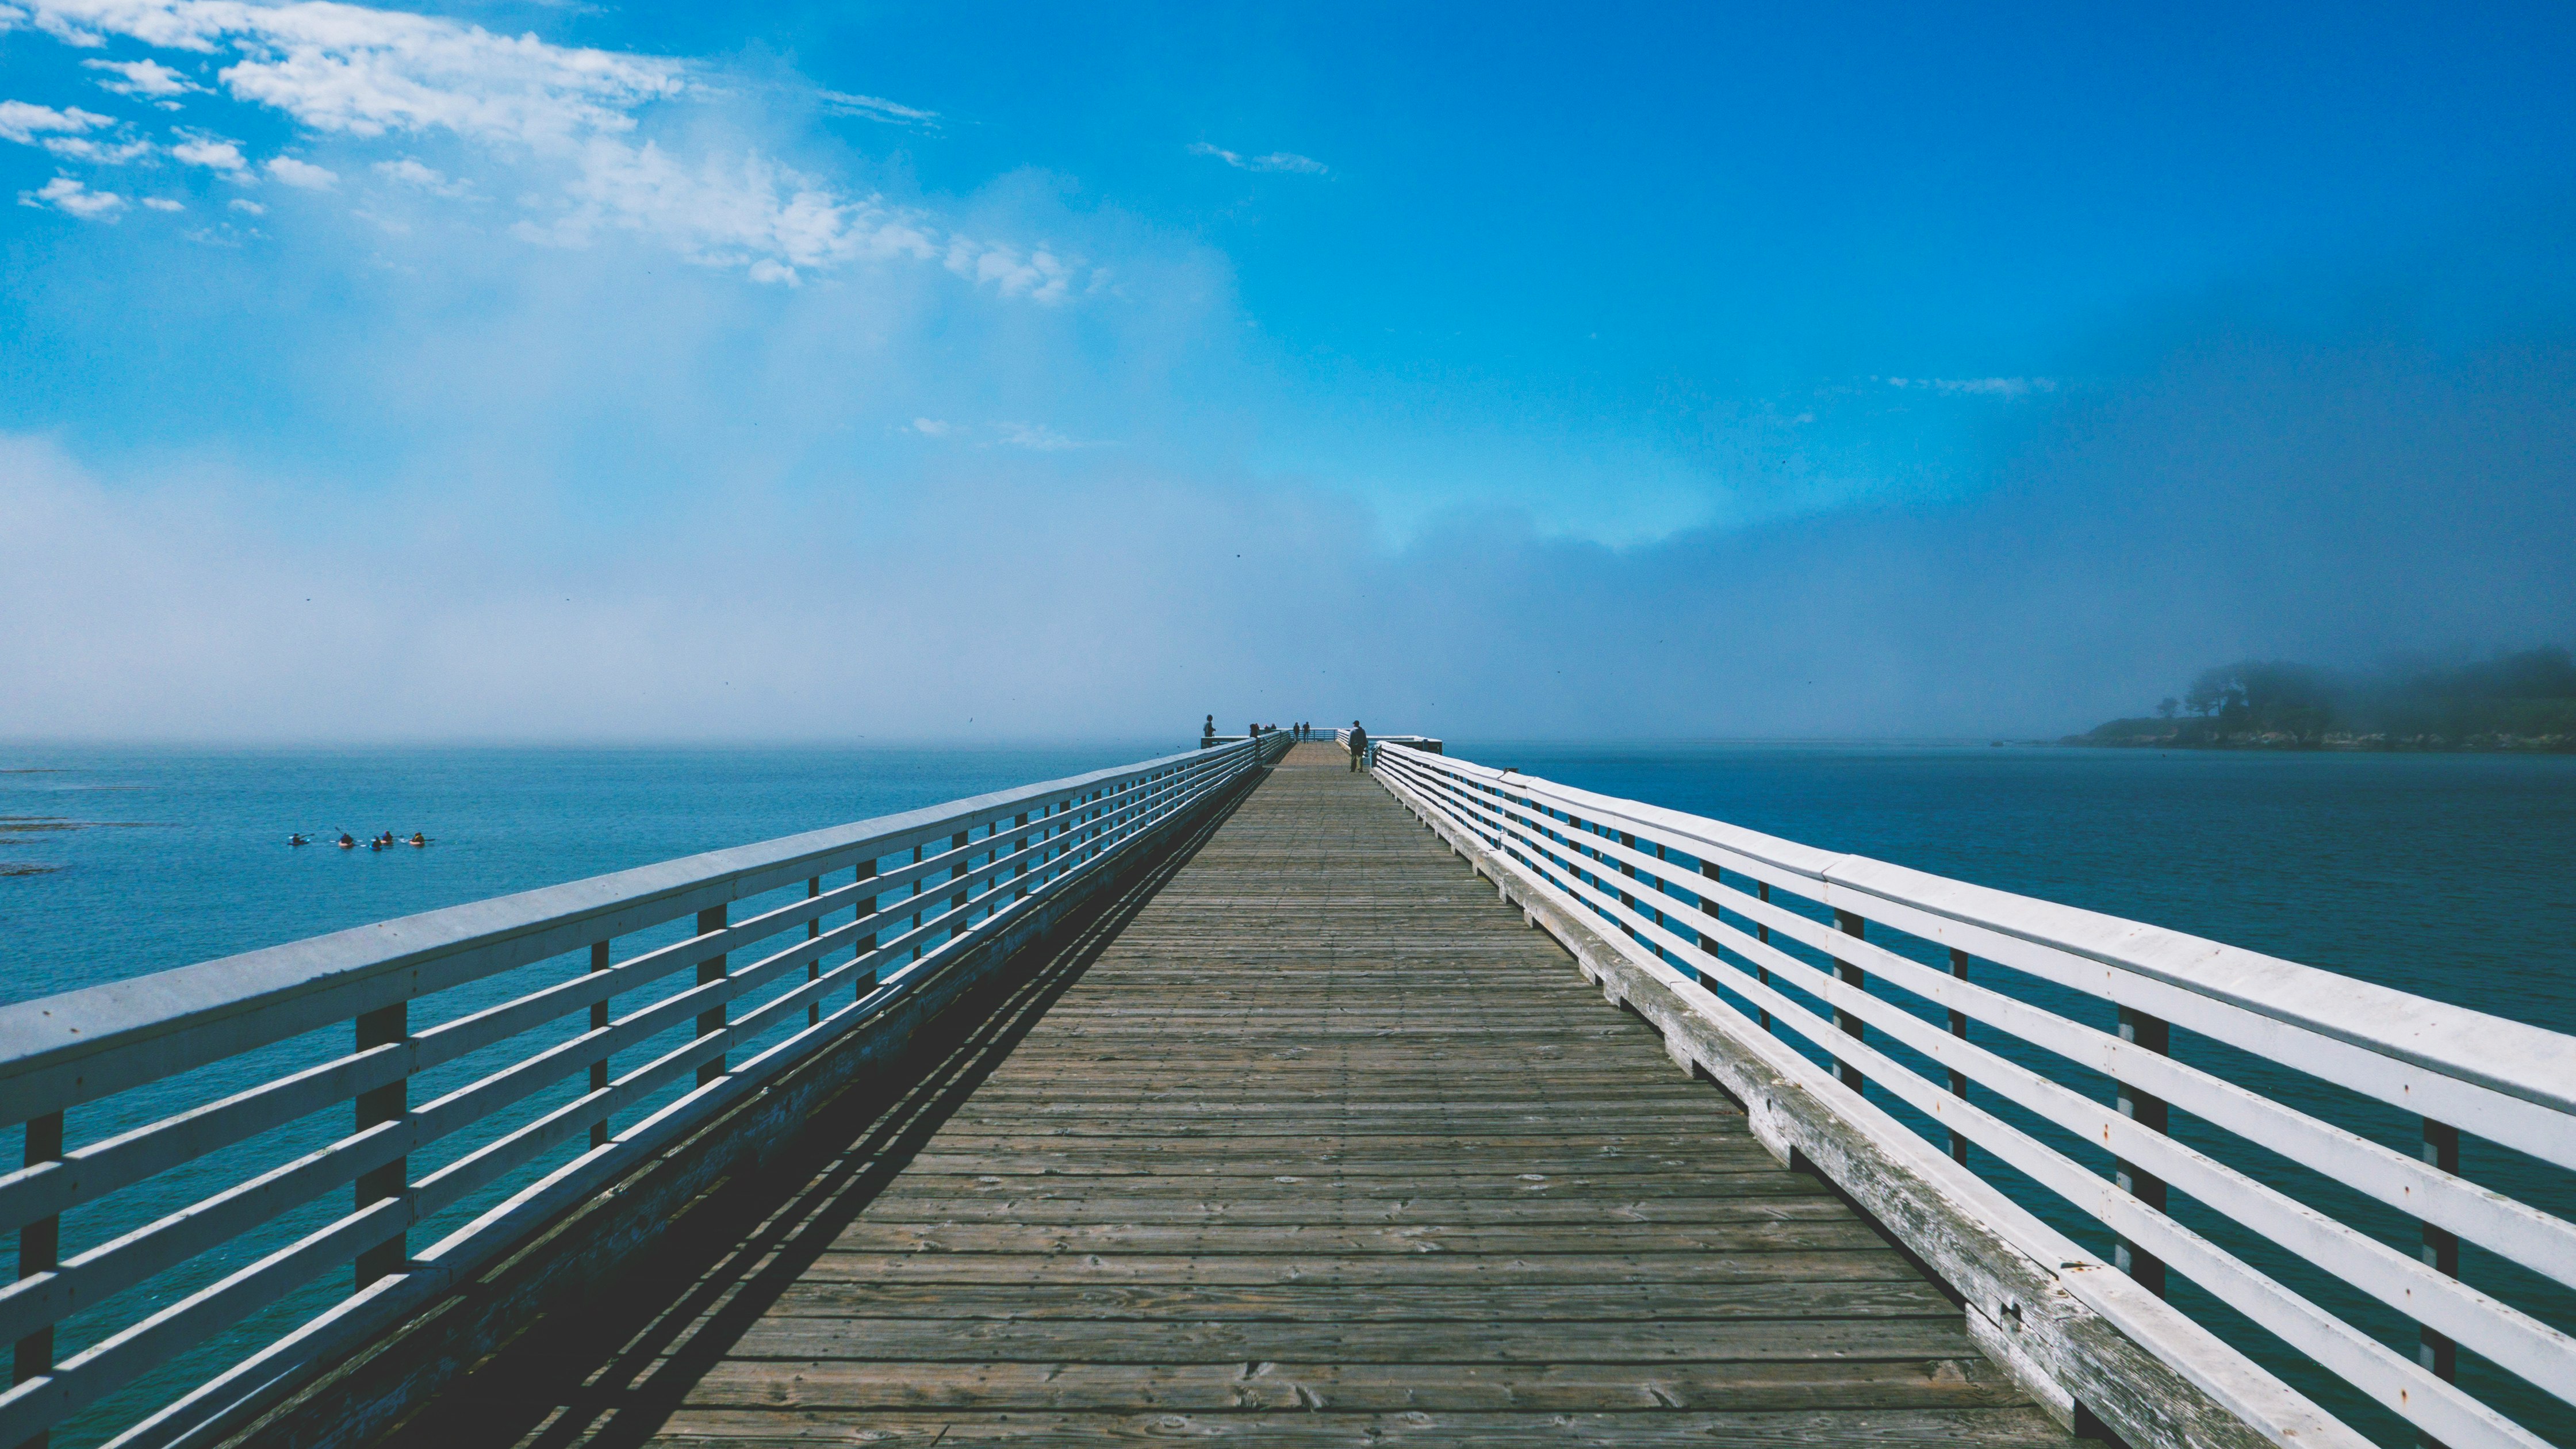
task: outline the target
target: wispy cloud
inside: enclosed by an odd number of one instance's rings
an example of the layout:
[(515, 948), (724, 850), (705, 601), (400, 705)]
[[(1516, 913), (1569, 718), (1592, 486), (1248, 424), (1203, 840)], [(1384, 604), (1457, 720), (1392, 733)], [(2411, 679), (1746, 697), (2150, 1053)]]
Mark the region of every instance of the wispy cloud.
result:
[(116, 78), (102, 78), (97, 84), (112, 93), (153, 101), (173, 110), (180, 104), (171, 98), (187, 93), (203, 91), (204, 87), (189, 81), (181, 71), (148, 59), (127, 62), (91, 60), (81, 62), (85, 68), (105, 72)]
[(1215, 158), (1234, 168), (1254, 172), (1272, 172), (1317, 175), (1327, 174), (1329, 169), (1325, 164), (1310, 157), (1283, 151), (1254, 156), (1248, 156), (1204, 142), (1196, 142), (1187, 147), (1189, 154)]
[(1038, 453), (1055, 453), (1110, 446), (1107, 441), (1076, 438), (1044, 425), (1020, 421), (999, 421), (977, 426), (923, 417), (914, 419), (907, 431), (929, 438), (956, 439), (982, 448), (1003, 447)]
[(46, 137), (42, 143), (45, 150), (60, 158), (93, 164), (119, 165), (138, 160), (153, 153), (155, 146), (148, 140), (136, 137), (115, 141), (75, 136)]
[(819, 94), (824, 109), (831, 114), (870, 120), (882, 123), (927, 130), (937, 130), (938, 113), (905, 105), (883, 98), (860, 94), (823, 90)]
[(471, 194), (471, 187), (411, 157), (406, 156), (393, 160), (376, 163), (372, 168), (375, 173), (391, 181), (441, 197), (458, 198)]
[(153, 210), (167, 212), (179, 212), (187, 209), (184, 203), (174, 199), (161, 197), (147, 197), (142, 200), (142, 205)]
[(1995, 377), (1959, 379), (1937, 378), (1886, 377), (1882, 380), (1890, 387), (1898, 389), (1926, 390), (1945, 394), (1989, 396), (2010, 399), (2055, 392), (2058, 385), (2055, 379), (2044, 377)]
[[(551, 44), (531, 34), (505, 36), (442, 16), (314, 1), (271, 6), (216, 0), (17, 0), (10, 12), (69, 45), (95, 49), (116, 36), (171, 51), (231, 57), (218, 79), (231, 99), (282, 113), (312, 134), (350, 147), (400, 136), (451, 138), (507, 174), (478, 189), (473, 175), (447, 178), (445, 195), (518, 194), (527, 213), (511, 232), (546, 245), (583, 248), (609, 232), (651, 237), (697, 265), (736, 270), (757, 281), (795, 284), (803, 274), (901, 258), (938, 266), (1003, 296), (1053, 304), (1099, 288), (1106, 274), (1057, 248), (976, 237), (949, 228), (936, 215), (796, 168), (759, 152), (680, 148), (637, 135), (642, 118), (660, 103), (721, 96), (728, 88), (683, 59)], [(245, 180), (253, 173), (238, 144), (191, 131), (171, 148), (176, 159)], [(841, 113), (927, 128), (937, 113), (876, 97), (826, 91), (826, 104)], [(156, 61), (111, 66), (133, 87), (186, 84), (177, 71)], [(263, 168), (277, 181), (311, 187), (323, 181), (318, 163), (281, 156)], [(76, 114), (29, 106), (30, 120)]]
[(248, 162), (237, 142), (208, 133), (182, 130), (174, 133), (178, 138), (170, 148), (171, 155), (184, 164), (206, 168), (238, 178), (246, 178), (249, 173)]
[(1000, 445), (1036, 452), (1061, 452), (1109, 445), (1105, 441), (1075, 439), (1043, 425), (1008, 421), (995, 424), (994, 433)]
[(45, 106), (13, 100), (0, 101), (0, 138), (23, 144), (36, 144), (48, 136), (79, 135), (114, 124), (113, 118), (71, 107), (58, 110)]
[(37, 190), (19, 192), (20, 205), (43, 209), (52, 209), (85, 220), (114, 222), (127, 205), (125, 198), (117, 194), (90, 191), (80, 180), (60, 175)]
[(278, 155), (264, 164), (268, 174), (281, 183), (298, 189), (324, 191), (335, 188), (339, 178), (335, 171), (291, 157)]

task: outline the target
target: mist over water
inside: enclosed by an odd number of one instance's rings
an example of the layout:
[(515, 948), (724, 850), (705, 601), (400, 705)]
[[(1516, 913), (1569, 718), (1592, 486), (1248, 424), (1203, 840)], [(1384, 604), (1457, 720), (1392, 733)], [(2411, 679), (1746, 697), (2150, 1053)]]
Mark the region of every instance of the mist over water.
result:
[[(2400, 651), (2455, 656), (2576, 640), (2576, 311), (2540, 259), (2576, 249), (2564, 210), (2512, 219), (2423, 254), (2335, 259), (2133, 312), (2065, 355), (2059, 381), (1987, 412), (1933, 487), (1809, 505), (1737, 475), (1709, 478), (1710, 497), (1787, 503), (1789, 511), (1612, 547), (1510, 504), (1452, 507), (1397, 535), (1369, 499), (1315, 477), (1261, 473), (1200, 445), (882, 458), (860, 470), (818, 457), (801, 483), (708, 483), (629, 513), (549, 447), (501, 460), (473, 433), (412, 440), (398, 480), (360, 505), (225, 467), (151, 481), (40, 436), (0, 440), (0, 570), (17, 627), (0, 634), (0, 737), (985, 740), (1132, 735), (1189, 721), (1361, 716), (1394, 729), (1572, 737), (2054, 735), (2141, 710), (2209, 664), (2246, 656), (2361, 665)], [(1901, 429), (1913, 393), (1824, 397)]]

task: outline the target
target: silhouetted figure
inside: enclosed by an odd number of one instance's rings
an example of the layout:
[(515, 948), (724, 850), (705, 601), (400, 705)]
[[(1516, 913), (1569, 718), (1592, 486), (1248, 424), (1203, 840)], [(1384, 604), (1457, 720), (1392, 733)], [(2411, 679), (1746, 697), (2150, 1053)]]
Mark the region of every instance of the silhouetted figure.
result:
[(407, 843), (415, 847), (424, 847), (431, 842), (422, 832), (416, 831), (409, 839)]
[(301, 846), (309, 844), (309, 837), (301, 833), (295, 833), (290, 835), (288, 842), (289, 846)]
[(1213, 723), (1213, 715), (1207, 715), (1203, 724), (1202, 739), (1202, 748), (1212, 744), (1216, 733)]
[(341, 849), (354, 849), (357, 843), (349, 833), (343, 832), (339, 837), (336, 843)]
[(1361, 769), (1369, 744), (1367, 734), (1360, 722), (1355, 719), (1351, 728), (1348, 744), (1350, 755), (1350, 771), (1355, 772)]

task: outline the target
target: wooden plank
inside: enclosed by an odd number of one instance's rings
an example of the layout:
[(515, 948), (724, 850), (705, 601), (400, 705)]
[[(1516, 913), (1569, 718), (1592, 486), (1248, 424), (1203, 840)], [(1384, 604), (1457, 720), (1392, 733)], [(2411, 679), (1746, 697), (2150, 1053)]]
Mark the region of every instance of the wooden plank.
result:
[[(1890, 1408), (1859, 1415), (1846, 1410), (1728, 1413), (1676, 1411), (1612, 1413), (1459, 1413), (1335, 1414), (1314, 1412), (1218, 1414), (1159, 1412), (1126, 1415), (967, 1413), (869, 1415), (864, 1421), (870, 1444), (899, 1448), (1017, 1441), (1064, 1445), (1123, 1445), (1172, 1441), (1350, 1449), (1387, 1445), (1475, 1445), (1498, 1449), (1554, 1449), (1567, 1444), (1690, 1446), (1694, 1449), (1769, 1446), (2016, 1446), (2067, 1443), (2063, 1432), (2033, 1408), (1928, 1409)], [(666, 1444), (721, 1444), (733, 1449), (792, 1449), (850, 1443), (854, 1423), (845, 1411), (691, 1409), (672, 1415), (655, 1439)]]
[[(1766, 1220), (1847, 1220), (1847, 1210), (1836, 1200), (1818, 1195), (1751, 1195), (1683, 1198), (1631, 1203), (1579, 1200), (1426, 1201), (1418, 1197), (1346, 1200), (1285, 1197), (1245, 1202), (1209, 1201), (1202, 1197), (880, 1197), (865, 1210), (862, 1221), (878, 1224), (1002, 1224), (1062, 1226), (1093, 1224), (1222, 1226), (1226, 1228), (1430, 1224), (1448, 1227), (1573, 1227), (1594, 1229), (1605, 1223), (1721, 1225)], [(1589, 1241), (1607, 1247), (1612, 1240), (1596, 1238)]]
[(1408, 1286), (1499, 1284), (1684, 1284), (1879, 1279), (1917, 1273), (1884, 1247), (1856, 1250), (1767, 1253), (1569, 1253), (1508, 1255), (1441, 1253), (1294, 1256), (1022, 1253), (824, 1253), (801, 1268), (800, 1281), (909, 1282), (1069, 1282), (1252, 1285), (1298, 1282)]
[(1304, 1281), (1235, 1285), (1192, 1284), (958, 1283), (929, 1284), (811, 1277), (790, 1285), (769, 1311), (776, 1316), (845, 1318), (1167, 1320), (1457, 1321), (1467, 1319), (1581, 1321), (1648, 1318), (1672, 1322), (1717, 1318), (1955, 1317), (1956, 1309), (1938, 1289), (1916, 1278), (1695, 1284), (1486, 1284), (1436, 1287), (1344, 1284)]
[(1465, 1323), (1126, 1320), (1111, 1324), (1041, 1320), (931, 1320), (804, 1317), (771, 1313), (749, 1326), (728, 1356), (736, 1359), (1080, 1362), (1134, 1364), (1231, 1363), (1278, 1360), (1344, 1363), (1436, 1362), (1619, 1363), (1808, 1360), (1913, 1359), (1974, 1354), (1977, 1349), (1957, 1319), (1792, 1318), (1754, 1321), (1585, 1322), (1578, 1332), (1559, 1322), (1518, 1322), (1481, 1318)]
[(1131, 1223), (1051, 1226), (860, 1221), (837, 1237), (835, 1247), (851, 1252), (1000, 1252), (1220, 1254), (1370, 1253), (1524, 1254), (1610, 1251), (1735, 1253), (1791, 1250), (1863, 1249), (1879, 1246), (1875, 1233), (1844, 1210), (1833, 1221), (1561, 1226), (1323, 1225), (1280, 1227), (1249, 1225), (1204, 1226)]
[(2001, 1372), (1973, 1353), (1949, 1358), (1851, 1363), (1749, 1362), (1670, 1364), (1197, 1364), (1147, 1365), (824, 1361), (797, 1365), (788, 1375), (767, 1364), (727, 1361), (699, 1380), (688, 1398), (691, 1408), (749, 1408), (851, 1412), (970, 1408), (986, 1411), (1128, 1410), (1147, 1405), (1170, 1411), (1489, 1412), (1826, 1409), (1862, 1393), (1882, 1408), (2008, 1407), (2019, 1394)]

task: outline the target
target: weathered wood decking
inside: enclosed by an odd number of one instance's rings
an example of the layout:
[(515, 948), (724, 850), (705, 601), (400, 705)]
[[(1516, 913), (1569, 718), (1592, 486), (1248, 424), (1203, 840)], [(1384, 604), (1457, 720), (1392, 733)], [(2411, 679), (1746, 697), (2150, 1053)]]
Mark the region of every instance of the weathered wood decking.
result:
[(1958, 1309), (1818, 1182), (1779, 1167), (1717, 1090), (1677, 1074), (1650, 1027), (1604, 1003), (1557, 950), (1329, 745), (1301, 746), (1189, 857), (969, 1024), (898, 1100), (850, 1101), (817, 1123), (822, 1150), (711, 1200), (695, 1235), (675, 1234), (669, 1274), (534, 1330), (396, 1433), (403, 1444), (1094, 1442), (1167, 1437), (1290, 1443), (2024, 1443), (2064, 1439), (1969, 1342)]

